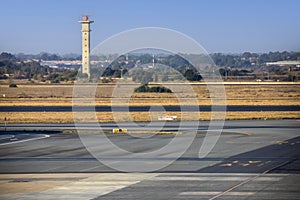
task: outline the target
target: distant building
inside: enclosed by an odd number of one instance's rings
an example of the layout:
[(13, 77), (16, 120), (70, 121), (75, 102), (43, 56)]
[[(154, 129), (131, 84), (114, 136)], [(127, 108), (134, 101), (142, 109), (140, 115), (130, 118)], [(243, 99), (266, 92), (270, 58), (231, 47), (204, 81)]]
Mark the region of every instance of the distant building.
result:
[(289, 66), (294, 65), (298, 67), (300, 67), (300, 61), (278, 61), (276, 62), (266, 62), (267, 67), (268, 66), (270, 65), (285, 66)]

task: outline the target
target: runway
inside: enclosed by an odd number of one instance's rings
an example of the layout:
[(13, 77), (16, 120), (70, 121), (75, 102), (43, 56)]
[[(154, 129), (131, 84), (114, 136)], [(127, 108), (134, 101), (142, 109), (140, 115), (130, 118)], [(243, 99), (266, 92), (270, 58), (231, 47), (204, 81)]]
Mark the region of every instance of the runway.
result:
[[(94, 112), (92, 111), (101, 112), (148, 112), (152, 109), (156, 110), (162, 108), (158, 106), (128, 106), (130, 107), (122, 106), (74, 106), (75, 107), (69, 106), (0, 106), (0, 112), (70, 112), (74, 111), (79, 112)], [(300, 111), (300, 106), (295, 105), (291, 105), (269, 106), (270, 105), (262, 106), (239, 106), (227, 105), (226, 110), (230, 112), (237, 112), (242, 111), (246, 112), (263, 111)], [(165, 111), (172, 112), (178, 112), (182, 111), (187, 112), (194, 112), (195, 110), (199, 110), (203, 112), (208, 112), (212, 111), (212, 106), (190, 106), (184, 105), (182, 106), (164, 106)], [(213, 106), (214, 111), (224, 111), (224, 106)]]
[[(0, 137), (0, 181), (3, 188), (0, 193), (0, 199), (13, 199), (23, 197), (30, 200), (40, 196), (44, 199), (178, 199), (271, 199), (298, 199), (300, 195), (299, 187), (300, 179), (300, 148), (300, 136), (299, 132), (300, 124), (298, 120), (269, 120), (265, 121), (247, 120), (227, 121), (220, 138), (210, 153), (205, 158), (199, 158), (198, 153), (208, 127), (208, 122), (200, 122), (195, 140), (185, 153), (178, 159), (167, 166), (151, 173), (121, 173), (101, 163), (87, 151), (77, 134), (63, 134), (49, 131), (62, 129), (73, 129), (75, 125), (69, 124), (63, 125), (39, 124), (22, 126), (21, 124), (8, 127), (11, 133), (2, 133), (3, 142)], [(153, 151), (162, 147), (170, 142), (175, 135), (156, 135), (149, 137), (133, 137), (129, 135), (121, 135), (107, 134), (111, 142), (130, 152), (144, 152)], [(34, 183), (42, 183), (50, 187), (31, 192), (23, 192), (16, 194), (12, 194), (5, 190), (6, 185), (22, 185), (27, 186)], [(48, 135), (48, 137), (31, 140), (19, 133), (13, 133), (22, 130), (44, 130), (48, 131), (43, 135)], [(166, 156), (161, 157), (137, 160), (148, 166), (160, 164), (171, 160), (173, 152), (169, 152)], [(118, 165), (122, 161), (114, 151), (106, 152), (106, 159), (110, 159)], [(166, 123), (164, 130), (169, 131), (178, 129), (179, 123)], [(81, 128), (90, 132), (98, 127), (93, 124), (83, 124)], [(118, 125), (114, 123), (100, 124), (103, 129), (108, 131)], [(83, 136), (88, 140), (97, 142), (97, 135), (90, 133)], [(21, 141), (25, 142), (9, 143), (12, 134)], [(181, 129), (187, 131), (195, 127), (190, 127), (188, 121)], [(129, 158), (125, 161), (134, 165), (138, 161), (135, 159)], [(129, 129), (134, 126), (128, 122), (121, 125)], [(138, 127), (147, 129), (147, 124), (141, 123)], [(100, 151), (105, 152), (101, 145), (95, 146)], [(32, 138), (41, 137), (43, 133), (40, 132)], [(65, 179), (60, 179), (54, 174), (59, 174)], [(26, 135), (32, 135), (28, 131)]]

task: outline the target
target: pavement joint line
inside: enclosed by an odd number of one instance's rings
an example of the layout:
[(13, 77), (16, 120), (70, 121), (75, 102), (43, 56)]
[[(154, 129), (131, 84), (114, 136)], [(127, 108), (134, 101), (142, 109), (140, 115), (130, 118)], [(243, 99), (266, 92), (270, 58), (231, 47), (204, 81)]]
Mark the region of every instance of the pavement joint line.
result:
[(152, 180), (157, 181), (196, 181), (245, 181), (249, 179), (250, 178), (256, 178), (257, 181), (278, 181), (282, 179), (282, 177), (251, 177), (247, 176), (243, 177), (239, 176), (231, 176), (217, 177), (207, 176), (189, 177), (185, 177), (179, 176), (181, 177), (172, 176), (174, 177), (156, 177)]
[(244, 181), (243, 181), (236, 185), (216, 195), (209, 199), (209, 200), (213, 200), (227, 194), (228, 193), (248, 183), (260, 177), (261, 176), (265, 175), (275, 169), (285, 165), (289, 163), (290, 162), (292, 161), (287, 161), (285, 162), (284, 162), (272, 168), (267, 170), (262, 173), (248, 179)]
[(55, 170), (61, 168), (61, 166), (57, 166), (59, 167), (55, 167), (48, 169), (40, 171), (41, 172), (43, 173), (53, 171), (51, 170)]
[[(202, 196), (207, 195), (216, 195), (220, 193), (221, 192), (215, 191), (193, 191), (189, 192), (183, 192), (178, 195), (184, 195), (188, 196), (193, 195), (197, 196), (204, 195)], [(250, 192), (244, 191), (242, 192), (229, 192), (224, 195), (229, 196), (248, 196), (253, 195), (256, 193), (254, 192)]]
[(79, 171), (82, 172), (83, 172), (95, 169), (101, 167), (101, 165), (97, 166), (95, 166), (88, 168), (86, 168)]
[[(105, 163), (104, 165), (101, 165), (93, 167), (80, 170), (80, 172), (85, 172), (93, 169), (106, 167)], [(114, 161), (112, 162), (108, 163), (110, 164), (114, 164), (122, 162), (120, 161)], [(98, 159), (96, 160), (99, 162), (100, 162)]]

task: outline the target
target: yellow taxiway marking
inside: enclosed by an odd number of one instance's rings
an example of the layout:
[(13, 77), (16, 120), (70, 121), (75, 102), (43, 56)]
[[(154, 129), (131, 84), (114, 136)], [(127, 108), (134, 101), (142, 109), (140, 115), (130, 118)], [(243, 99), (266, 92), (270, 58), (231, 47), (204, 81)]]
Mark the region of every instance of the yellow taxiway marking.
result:
[[(254, 134), (247, 132), (239, 132), (229, 131), (229, 133), (233, 133), (247, 136), (251, 136)], [(225, 132), (225, 134), (226, 134), (226, 133)]]
[(251, 165), (252, 164), (260, 163), (262, 161), (256, 161), (258, 160), (254, 161), (250, 161), (252, 160), (248, 161)]
[(239, 164), (241, 166), (245, 167), (250, 165), (253, 164), (261, 163), (261, 161), (255, 160), (246, 161), (246, 163), (239, 163), (239, 162), (238, 160), (234, 160), (236, 161), (232, 161), (231, 163), (225, 163), (218, 165), (221, 166), (226, 167), (230, 167), (235, 164)]
[(219, 166), (231, 167), (232, 165), (232, 163), (224, 163), (226, 164), (222, 164)]
[(252, 136), (252, 133), (244, 132), (236, 132), (243, 135)]
[(276, 144), (280, 145), (289, 143), (286, 141), (276, 141)]
[(251, 165), (248, 163), (244, 163), (240, 164), (241, 166), (245, 167)]
[(261, 167), (266, 164), (264, 163), (262, 163), (256, 166)]
[[(184, 162), (180, 161), (174, 161), (176, 162), (172, 162), (171, 164), (182, 165), (189, 165), (190, 163), (191, 162), (182, 161)], [(146, 164), (154, 164), (155, 165), (156, 164), (169, 163), (168, 161), (155, 161), (151, 162), (146, 162)]]

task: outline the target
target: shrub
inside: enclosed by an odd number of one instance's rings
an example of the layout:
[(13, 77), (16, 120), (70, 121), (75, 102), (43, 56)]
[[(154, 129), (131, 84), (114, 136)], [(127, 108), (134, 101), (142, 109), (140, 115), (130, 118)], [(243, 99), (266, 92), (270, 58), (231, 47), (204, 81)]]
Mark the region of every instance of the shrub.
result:
[(53, 79), (55, 80), (51, 80), (51, 83), (59, 83), (61, 82), (57, 79)]
[(8, 85), (10, 86), (8, 87), (13, 88), (17, 88), (17, 85), (14, 83), (12, 83)]
[(172, 91), (168, 88), (162, 86), (158, 86), (150, 87), (146, 85), (143, 85), (137, 88), (135, 88), (134, 92), (145, 92), (160, 93), (172, 93)]

